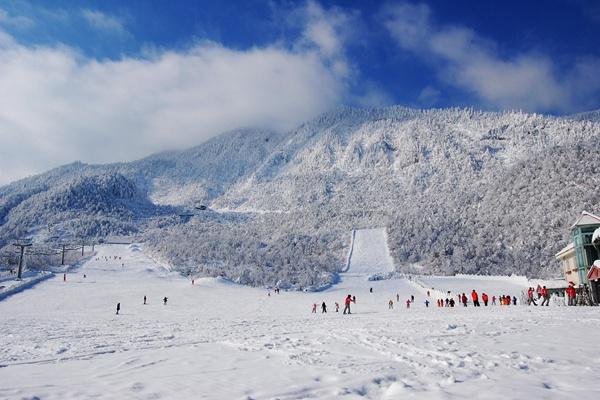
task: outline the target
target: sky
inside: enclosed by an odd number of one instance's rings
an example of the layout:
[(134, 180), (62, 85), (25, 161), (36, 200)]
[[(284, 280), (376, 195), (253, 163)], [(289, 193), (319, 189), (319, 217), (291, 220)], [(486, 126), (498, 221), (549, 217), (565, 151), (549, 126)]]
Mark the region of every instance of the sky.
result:
[(497, 1), (493, 0), (377, 1), (360, 0), (332, 1), (293, 1), (63, 0), (0, 0), (0, 185), (77, 160), (94, 163), (134, 160), (159, 151), (191, 147), (229, 130), (249, 126), (286, 132), (306, 120), (340, 106), (375, 107), (396, 104), (418, 108), (469, 107), (493, 111), (506, 109), (560, 115), (600, 109), (600, 0)]

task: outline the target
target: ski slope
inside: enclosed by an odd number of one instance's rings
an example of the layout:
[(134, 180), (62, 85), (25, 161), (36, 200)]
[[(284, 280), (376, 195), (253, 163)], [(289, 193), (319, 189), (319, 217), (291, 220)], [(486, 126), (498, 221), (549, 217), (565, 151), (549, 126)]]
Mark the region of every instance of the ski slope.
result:
[[(600, 394), (596, 380), (600, 372), (600, 360), (588, 347), (600, 328), (597, 308), (537, 307), (425, 308), (426, 294), (406, 280), (367, 281), (366, 269), (351, 268), (332, 289), (316, 293), (284, 292), (276, 294), (260, 289), (238, 286), (222, 279), (197, 278), (195, 285), (144, 255), (143, 246), (109, 245), (97, 247), (98, 254), (75, 272), (50, 279), (0, 302), (0, 399), (125, 399), (460, 399), (536, 398), (547, 399), (596, 399)], [(334, 301), (341, 304), (346, 294), (357, 295), (356, 304), (352, 304), (352, 316), (334, 312)], [(311, 314), (312, 304), (324, 301), (330, 306), (328, 314)], [(404, 303), (412, 294), (416, 300), (408, 310)], [(121, 302), (121, 315), (115, 315), (116, 302)], [(358, 250), (358, 260), (372, 261)], [(394, 300), (394, 309), (388, 309), (388, 300)], [(167, 295), (167, 306), (160, 300)], [(149, 304), (142, 304), (146, 294)]]
[(387, 244), (387, 235), (384, 227), (376, 229), (364, 229), (355, 231), (352, 245), (351, 258), (349, 264), (349, 272), (353, 274), (369, 274), (393, 272), (394, 270), (393, 260), (389, 252)]

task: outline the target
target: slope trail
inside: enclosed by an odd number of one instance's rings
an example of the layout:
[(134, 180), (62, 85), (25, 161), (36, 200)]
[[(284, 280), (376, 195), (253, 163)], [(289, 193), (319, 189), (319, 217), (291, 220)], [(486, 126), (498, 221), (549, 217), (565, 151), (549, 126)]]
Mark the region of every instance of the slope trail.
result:
[(393, 272), (395, 270), (392, 257), (391, 257), (387, 243), (387, 234), (384, 228), (377, 228), (375, 229), (363, 229), (354, 231), (353, 236), (352, 247), (348, 264), (348, 269), (347, 273), (354, 275), (362, 275)]

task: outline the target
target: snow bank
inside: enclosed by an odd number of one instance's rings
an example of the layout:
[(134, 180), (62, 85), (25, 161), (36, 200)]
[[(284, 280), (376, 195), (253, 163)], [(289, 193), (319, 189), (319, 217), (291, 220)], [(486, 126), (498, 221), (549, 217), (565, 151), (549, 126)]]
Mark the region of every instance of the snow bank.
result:
[(516, 275), (512, 275), (508, 276), (504, 275), (483, 275), (461, 274), (455, 274), (454, 277), (467, 280), (492, 281), (502, 281), (520, 285), (527, 287), (529, 286), (529, 281), (526, 276)]
[(0, 283), (0, 300), (20, 292), (35, 285), (40, 282), (53, 276), (53, 273), (49, 272), (32, 272), (23, 274), (23, 278), (20, 280), (15, 279), (5, 280)]

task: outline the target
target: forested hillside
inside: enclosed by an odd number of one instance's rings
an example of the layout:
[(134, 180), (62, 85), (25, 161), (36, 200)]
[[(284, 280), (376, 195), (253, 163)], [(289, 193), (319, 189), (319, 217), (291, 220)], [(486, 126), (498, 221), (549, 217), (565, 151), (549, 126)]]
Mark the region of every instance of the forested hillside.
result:
[[(400, 107), (377, 109), (344, 108), (318, 117), (283, 135), (251, 129), (228, 133), (187, 151), (163, 153), (129, 163), (95, 166), (76, 163), (0, 188), (0, 239), (3, 244), (42, 227), (75, 236), (97, 238), (110, 234), (141, 233), (152, 253), (184, 271), (198, 271), (210, 275), (224, 275), (246, 284), (280, 284), (306, 287), (330, 282), (344, 263), (352, 228), (387, 227), (390, 248), (398, 269), (422, 268), (432, 272), (522, 273), (531, 276), (556, 274), (553, 254), (568, 242), (567, 228), (582, 210), (600, 212), (597, 202), (600, 192), (597, 175), (600, 162), (600, 125), (591, 118), (560, 118), (517, 112), (490, 113), (466, 109), (419, 110)], [(209, 211), (193, 209), (200, 205), (209, 206)], [(192, 211), (196, 216), (179, 217)]]

